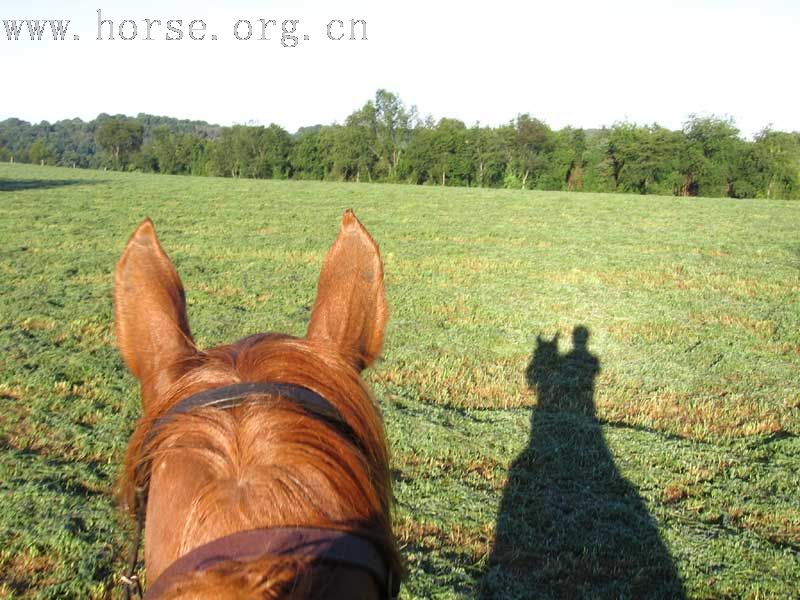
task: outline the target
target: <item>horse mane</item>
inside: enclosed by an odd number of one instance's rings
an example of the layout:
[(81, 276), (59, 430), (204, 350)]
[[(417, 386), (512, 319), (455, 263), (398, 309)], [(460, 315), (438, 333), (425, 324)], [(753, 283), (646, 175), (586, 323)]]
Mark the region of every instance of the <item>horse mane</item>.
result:
[[(183, 373), (174, 380), (167, 377), (141, 383), (146, 412), (138, 422), (129, 445), (120, 482), (123, 503), (131, 510), (140, 468), (168, 457), (191, 457), (203, 466), (205, 482), (190, 506), (186, 522), (176, 531), (182, 553), (224, 535), (252, 528), (304, 526), (337, 529), (354, 533), (374, 541), (395, 573), (403, 573), (400, 556), (391, 527), (392, 502), (387, 445), (381, 416), (372, 394), (355, 369), (336, 352), (319, 343), (280, 334), (261, 334), (190, 357), (190, 364), (170, 365), (163, 371)], [(204, 390), (242, 382), (279, 382), (305, 386), (332, 402), (359, 441), (355, 443), (285, 399), (267, 407), (254, 401), (231, 410), (202, 409), (179, 415), (156, 430), (145, 449), (142, 445), (156, 419), (181, 399)], [(209, 579), (188, 577), (186, 584), (211, 593), (211, 589), (229, 589), (228, 598), (251, 597), (268, 598), (286, 597), (286, 589), (302, 590), (302, 567), (295, 558), (264, 557), (250, 562), (231, 561), (214, 568)], [(260, 590), (244, 597), (233, 591), (245, 580), (259, 582), (243, 589)], [(207, 597), (195, 592), (184, 597)]]

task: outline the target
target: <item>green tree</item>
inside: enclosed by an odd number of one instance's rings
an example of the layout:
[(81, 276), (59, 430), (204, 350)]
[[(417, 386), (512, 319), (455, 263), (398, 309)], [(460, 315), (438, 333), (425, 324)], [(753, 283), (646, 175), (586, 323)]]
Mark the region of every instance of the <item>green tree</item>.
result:
[(177, 156), (176, 137), (168, 125), (159, 125), (153, 129), (150, 142), (145, 148), (155, 161), (155, 167), (161, 173), (177, 174), (180, 170), (179, 161)]
[(418, 184), (423, 184), (431, 181), (433, 177), (432, 173), (434, 166), (434, 146), (435, 130), (428, 124), (419, 124), (413, 131), (407, 147), (400, 160), (398, 167), (398, 176), (409, 183)]
[(115, 169), (123, 169), (127, 166), (130, 156), (141, 148), (143, 140), (144, 130), (142, 125), (134, 119), (119, 117), (113, 117), (100, 124), (97, 130), (96, 137), (97, 144), (110, 155)]
[(519, 180), (521, 187), (525, 188), (538, 177), (545, 168), (548, 160), (548, 154), (553, 151), (554, 143), (551, 129), (542, 121), (532, 118), (527, 114), (523, 114), (516, 119), (515, 140), (511, 163), (514, 173)]
[(688, 149), (684, 167), (687, 175), (686, 185), (692, 195), (718, 197), (731, 195), (734, 175), (733, 168), (736, 161), (736, 156), (741, 147), (738, 129), (734, 125), (732, 120), (715, 117), (698, 117), (693, 114), (685, 124), (683, 130), (688, 142)]
[(35, 164), (48, 164), (52, 162), (54, 155), (52, 148), (42, 139), (36, 139), (28, 149), (28, 156), (30, 161)]
[(290, 161), (294, 176), (299, 179), (308, 179), (323, 180), (326, 175), (326, 160), (324, 154), (324, 135), (321, 129), (307, 132), (300, 132), (293, 145)]
[(537, 181), (537, 188), (548, 190), (582, 190), (584, 185), (584, 168), (585, 164), (584, 155), (586, 148), (585, 134), (583, 130), (568, 127), (553, 133), (552, 151), (549, 155), (545, 166)]
[[(291, 135), (273, 123), (270, 127), (237, 125), (229, 128), (223, 128), (220, 138), (214, 145), (209, 161), (209, 168), (212, 173), (219, 176), (258, 178), (281, 178), (290, 176)], [(182, 152), (190, 152), (195, 148), (184, 139)]]
[(743, 144), (734, 167), (731, 195), (738, 198), (760, 198), (795, 199), (800, 198), (800, 135), (774, 131), (767, 128), (756, 135), (753, 143)]
[(506, 142), (507, 136), (504, 136), (501, 130), (488, 127), (481, 127), (477, 124), (467, 132), (466, 141), (469, 147), (470, 157), (476, 185), (483, 187), (488, 187), (501, 185), (507, 168), (507, 162), (508, 150)]
[(470, 150), (467, 142), (468, 138), (468, 131), (464, 123), (457, 119), (440, 119), (434, 132), (431, 140), (433, 164), (430, 173), (432, 180), (443, 185), (471, 185), (473, 177)]
[(585, 143), (583, 175), (583, 190), (589, 192), (610, 192), (616, 190), (616, 183), (613, 176), (609, 154), (609, 143), (611, 130), (604, 128), (597, 130), (586, 130), (585, 135)]
[[(334, 150), (335, 162), (341, 178), (360, 181), (363, 176), (369, 181), (379, 178), (380, 174), (376, 168), (380, 163), (381, 156), (379, 145), (376, 108), (370, 100), (362, 108), (348, 116), (342, 129), (336, 139)], [(384, 175), (387, 171), (387, 163), (384, 162)]]
[(207, 151), (207, 141), (196, 134), (175, 132), (167, 125), (158, 125), (153, 130), (149, 141), (138, 154), (135, 163), (137, 168), (146, 171), (154, 171), (167, 174), (189, 174), (202, 175), (207, 173), (205, 167)]
[(609, 132), (606, 150), (608, 166), (615, 190), (645, 194), (675, 194), (683, 183), (681, 157), (686, 145), (685, 138), (681, 132), (673, 132), (655, 124), (651, 126), (640, 126), (628, 123), (622, 123), (614, 125)]
[(275, 123), (271, 124), (261, 132), (261, 142), (266, 148), (264, 157), (265, 163), (265, 168), (269, 173), (269, 177), (277, 179), (288, 178), (291, 174), (291, 163), (290, 158), (292, 150), (293, 141), (289, 133)]
[(411, 134), (410, 124), (416, 112), (413, 107), (409, 112), (403, 103), (397, 95), (380, 88), (376, 94), (374, 108), (375, 131), (377, 140), (378, 169), (384, 173), (386, 178), (393, 181), (397, 179), (398, 173), (398, 168), (402, 155), (409, 143)]

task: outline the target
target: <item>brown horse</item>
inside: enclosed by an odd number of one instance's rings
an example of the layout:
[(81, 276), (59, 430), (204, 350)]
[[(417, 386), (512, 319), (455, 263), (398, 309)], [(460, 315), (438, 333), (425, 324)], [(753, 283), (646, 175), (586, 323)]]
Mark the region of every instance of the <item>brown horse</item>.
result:
[(260, 334), (206, 351), (197, 350), (189, 328), (182, 283), (157, 238), (152, 222), (146, 218), (129, 240), (115, 272), (115, 315), (118, 344), (127, 366), (140, 381), (143, 412), (128, 449), (122, 483), (126, 507), (145, 516), (144, 561), (150, 588), (145, 597), (218, 599), (271, 598), (383, 598), (396, 596), (402, 568), (390, 516), (392, 498), (386, 437), (378, 407), (360, 374), (380, 353), (387, 316), (381, 259), (376, 244), (351, 211), (345, 212), (337, 238), (325, 258), (306, 336), (302, 339), (280, 334)]

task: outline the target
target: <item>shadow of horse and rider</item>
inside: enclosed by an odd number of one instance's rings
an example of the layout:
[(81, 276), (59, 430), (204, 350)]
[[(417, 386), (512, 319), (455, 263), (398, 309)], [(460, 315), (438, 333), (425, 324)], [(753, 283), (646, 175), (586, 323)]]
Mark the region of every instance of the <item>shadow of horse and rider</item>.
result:
[(595, 415), (595, 380), (602, 369), (599, 359), (588, 350), (589, 329), (578, 325), (572, 332), (572, 349), (561, 355), (558, 334), (551, 339), (537, 338), (536, 347), (526, 371), (527, 383), (539, 399), (532, 412), (530, 441), (511, 466), (498, 513), (495, 539), (481, 587), (481, 599), (510, 598), (686, 598), (675, 564), (659, 535), (657, 526), (633, 485), (620, 474)]

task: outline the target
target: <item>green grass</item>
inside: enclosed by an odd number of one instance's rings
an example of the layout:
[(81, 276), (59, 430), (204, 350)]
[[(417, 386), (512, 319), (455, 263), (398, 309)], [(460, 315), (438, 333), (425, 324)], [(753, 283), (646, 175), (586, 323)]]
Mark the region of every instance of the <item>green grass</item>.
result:
[[(108, 598), (125, 555), (128, 523), (118, 515), (113, 496), (116, 475), (138, 410), (137, 386), (115, 351), (112, 327), (112, 270), (130, 233), (143, 217), (150, 215), (186, 286), (192, 328), (203, 347), (266, 330), (304, 333), (320, 266), (345, 208), (352, 207), (382, 247), (391, 315), (383, 359), (367, 376), (381, 400), (392, 450), (397, 506), (396, 527), (411, 571), (403, 598), (676, 597), (709, 598), (792, 598), (800, 591), (800, 203), (671, 198), (353, 184), (282, 182), (158, 176), (0, 165), (0, 598)], [(586, 346), (572, 346), (570, 335), (581, 324), (591, 333)], [(558, 349), (549, 342), (559, 332)]]

